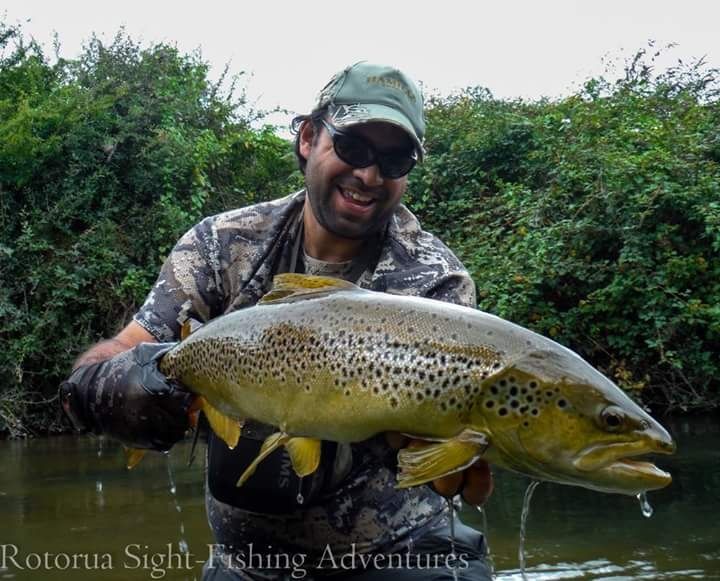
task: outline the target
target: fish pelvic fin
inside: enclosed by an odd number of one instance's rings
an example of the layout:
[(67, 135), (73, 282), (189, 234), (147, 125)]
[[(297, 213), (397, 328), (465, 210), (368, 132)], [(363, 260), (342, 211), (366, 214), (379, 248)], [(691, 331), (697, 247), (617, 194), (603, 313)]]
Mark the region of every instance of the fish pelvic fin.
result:
[(316, 439), (303, 437), (293, 437), (283, 432), (276, 432), (268, 437), (262, 444), (259, 454), (245, 470), (237, 482), (237, 487), (242, 486), (255, 471), (262, 460), (278, 448), (285, 446), (292, 463), (293, 468), (297, 475), (302, 478), (316, 471), (320, 463), (321, 441)]
[(423, 484), (455, 472), (461, 471), (469, 466), (482, 456), (489, 443), (485, 434), (471, 430), (465, 430), (458, 435), (443, 442), (435, 442), (402, 449), (398, 454), (398, 475), (397, 488), (406, 488)]
[(126, 466), (128, 470), (130, 470), (137, 466), (144, 457), (147, 452), (147, 449), (141, 449), (125, 447), (126, 462)]
[(229, 417), (210, 404), (205, 397), (199, 396), (200, 407), (205, 415), (211, 428), (215, 434), (227, 444), (230, 449), (234, 449), (240, 439), (243, 422)]
[(330, 277), (290, 273), (276, 275), (273, 280), (273, 288), (259, 300), (260, 304), (291, 302), (301, 299), (314, 297), (318, 295), (339, 290), (360, 290), (359, 286), (344, 280)]

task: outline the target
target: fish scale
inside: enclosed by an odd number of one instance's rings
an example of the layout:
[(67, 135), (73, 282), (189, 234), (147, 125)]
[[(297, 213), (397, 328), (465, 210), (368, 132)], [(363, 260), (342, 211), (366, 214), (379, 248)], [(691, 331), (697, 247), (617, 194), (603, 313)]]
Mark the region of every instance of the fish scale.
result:
[[(283, 427), (294, 434), (303, 435), (309, 430), (303, 415), (290, 412), (316, 405), (318, 400), (332, 399), (336, 407), (333, 413), (367, 409), (355, 422), (345, 422), (343, 426), (328, 426), (321, 437), (338, 441), (359, 441), (383, 430), (390, 412), (393, 424), (404, 416), (398, 410), (407, 410), (400, 431), (417, 431), (416, 414), (431, 414), (435, 419), (428, 427), (428, 436), (449, 437), (457, 433), (457, 422), (469, 413), (472, 400), (467, 395), (479, 395), (481, 383), (501, 360), (500, 354), (490, 346), (471, 343), (474, 338), (467, 336), (474, 329), (464, 324), (465, 334), (458, 326), (458, 318), (438, 313), (423, 318), (410, 309), (397, 309), (395, 300), (383, 301), (380, 294), (358, 300), (353, 291), (335, 293), (317, 299), (283, 305), (262, 305), (226, 316), (221, 324), (205, 326), (188, 338), (182, 349), (174, 350), (163, 360), (162, 370), (170, 376), (184, 378), (184, 382), (213, 384), (220, 397), (206, 396), (229, 414), (243, 409), (243, 415)], [(294, 405), (279, 406), (265, 398), (256, 398), (258, 390), (264, 393), (274, 392), (284, 401), (293, 401)], [(440, 345), (435, 337), (452, 336), (451, 343)], [(388, 327), (398, 330), (391, 334)]]
[(235, 421), (236, 428), (222, 439), (234, 446), (239, 431), (236, 423), (249, 418), (278, 427), (280, 433), (270, 438), (242, 481), (273, 448), (286, 446), (297, 472), (311, 473), (319, 457), (319, 439), (353, 443), (387, 431), (408, 433), (428, 443), (399, 453), (400, 486), (414, 485), (461, 469), (479, 457), (537, 478), (630, 494), (667, 485), (671, 477), (648, 463), (631, 461), (626, 458), (647, 452), (670, 453), (675, 447), (666, 431), (607, 378), (567, 348), (529, 330), (481, 311), (433, 300), (368, 291), (342, 280), (305, 275), (288, 274), (276, 276), (274, 288), (256, 305), (210, 321), (167, 353), (160, 363), (160, 370), (200, 396), (213, 429), (223, 431)]

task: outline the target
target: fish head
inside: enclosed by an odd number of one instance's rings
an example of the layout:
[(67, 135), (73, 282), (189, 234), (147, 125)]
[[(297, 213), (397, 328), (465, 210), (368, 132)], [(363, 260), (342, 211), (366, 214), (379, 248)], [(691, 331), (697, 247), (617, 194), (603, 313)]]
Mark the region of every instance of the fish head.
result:
[(638, 460), (638, 456), (654, 453), (668, 454), (674, 452), (675, 444), (666, 430), (610, 380), (573, 352), (553, 343), (551, 347), (530, 351), (502, 369), (484, 383), (482, 401), (476, 402), (473, 412), (479, 425), (484, 421), (490, 436), (491, 445), (486, 454), (490, 461), (537, 479), (582, 486), (593, 490), (634, 495), (667, 486), (671, 481), (671, 476), (650, 462)]

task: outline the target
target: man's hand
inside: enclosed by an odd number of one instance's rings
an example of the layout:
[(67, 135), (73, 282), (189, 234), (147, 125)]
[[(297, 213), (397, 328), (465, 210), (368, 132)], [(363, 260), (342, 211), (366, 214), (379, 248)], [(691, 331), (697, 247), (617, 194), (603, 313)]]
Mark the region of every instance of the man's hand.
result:
[[(471, 505), (479, 506), (485, 503), (493, 491), (493, 481), (489, 466), (486, 461), (479, 459), (472, 465), (464, 470), (436, 479), (431, 484), (432, 488), (439, 494), (445, 497), (453, 497), (458, 494), (462, 495), (463, 500)], [(398, 449), (416, 446), (422, 443), (422, 440), (413, 440), (398, 433), (390, 432), (385, 435), (391, 448)]]
[(108, 360), (78, 367), (60, 387), (61, 401), (65, 412), (77, 430), (91, 430), (97, 433), (105, 433), (118, 439), (129, 446), (144, 449), (167, 450), (183, 437), (189, 426), (189, 410), (194, 396), (168, 380), (157, 368), (157, 360), (175, 344), (142, 343)]

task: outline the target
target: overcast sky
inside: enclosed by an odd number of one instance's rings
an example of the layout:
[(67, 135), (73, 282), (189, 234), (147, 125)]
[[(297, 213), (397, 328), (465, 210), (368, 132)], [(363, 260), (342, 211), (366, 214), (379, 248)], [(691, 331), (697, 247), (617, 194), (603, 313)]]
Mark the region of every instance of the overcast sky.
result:
[[(163, 41), (175, 44), (185, 53), (200, 47), (203, 57), (211, 63), (216, 76), (229, 61), (232, 70), (252, 73), (247, 85), (248, 96), (266, 109), (279, 105), (296, 112), (308, 112), (316, 94), (334, 72), (359, 59), (395, 64), (425, 85), (444, 94), (461, 87), (477, 85), (488, 87), (497, 97), (556, 97), (569, 94), (585, 79), (602, 73), (608, 57), (620, 62), (653, 39), (658, 46), (677, 42), (669, 57), (674, 60), (704, 57), (713, 66), (720, 67), (720, 3), (715, 0), (605, 0), (601, 2), (560, 0), (452, 1), (361, 0), (356, 2), (320, 1), (167, 1), (163, 0), (79, 1), (2, 0), (0, 10), (8, 23), (23, 22), (23, 29), (50, 48), (54, 30), (58, 33), (64, 57), (75, 57), (92, 32), (109, 41), (122, 25), (134, 39), (147, 43)], [(283, 124), (283, 116), (273, 120)]]

